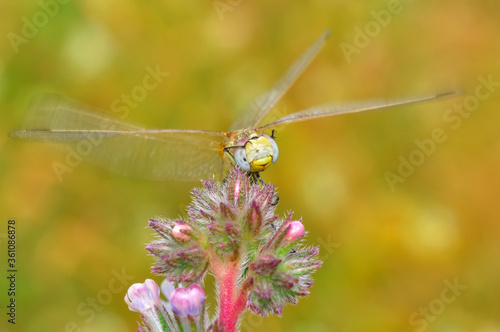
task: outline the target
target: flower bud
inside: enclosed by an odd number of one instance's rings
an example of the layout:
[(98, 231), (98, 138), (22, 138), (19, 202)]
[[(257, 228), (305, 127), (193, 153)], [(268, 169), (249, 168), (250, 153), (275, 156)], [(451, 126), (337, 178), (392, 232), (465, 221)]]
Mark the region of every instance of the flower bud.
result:
[(172, 234), (174, 238), (182, 242), (186, 242), (187, 241), (191, 238), (190, 233), (192, 232), (192, 228), (187, 224), (183, 223), (177, 223), (173, 228), (172, 230)]
[(205, 300), (205, 294), (202, 288), (197, 284), (191, 284), (188, 289), (181, 287), (174, 290), (170, 295), (170, 303), (173, 311), (179, 315), (179, 317), (185, 317), (189, 315), (194, 316), (198, 314), (202, 311), (202, 307)]
[(161, 306), (160, 295), (160, 289), (158, 285), (151, 279), (146, 279), (145, 283), (136, 283), (129, 287), (124, 299), (128, 306), (131, 311), (139, 312), (143, 315), (148, 316), (155, 313), (155, 306)]
[(285, 239), (291, 242), (296, 240), (304, 236), (305, 231), (304, 226), (301, 221), (291, 221), (289, 225), (288, 229), (285, 235)]
[(275, 272), (282, 260), (277, 258), (270, 254), (268, 254), (256, 260), (249, 265), (250, 270), (254, 272), (256, 275), (263, 276), (271, 276)]

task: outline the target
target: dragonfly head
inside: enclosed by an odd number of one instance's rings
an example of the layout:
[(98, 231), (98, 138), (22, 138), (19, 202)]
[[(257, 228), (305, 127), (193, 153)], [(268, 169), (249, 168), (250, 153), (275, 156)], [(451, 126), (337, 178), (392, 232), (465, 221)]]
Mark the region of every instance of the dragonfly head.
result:
[(242, 170), (253, 172), (260, 172), (265, 170), (273, 163), (277, 161), (279, 154), (278, 147), (274, 139), (267, 135), (263, 134), (259, 135), (254, 133), (249, 137), (241, 142), (242, 146), (237, 148), (234, 153), (235, 162)]

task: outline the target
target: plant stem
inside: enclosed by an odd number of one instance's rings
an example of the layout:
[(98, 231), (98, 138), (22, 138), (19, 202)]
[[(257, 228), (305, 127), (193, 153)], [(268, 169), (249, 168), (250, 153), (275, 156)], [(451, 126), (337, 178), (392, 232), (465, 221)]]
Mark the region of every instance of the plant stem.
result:
[(237, 290), (238, 267), (238, 263), (232, 262), (222, 267), (221, 275), (219, 280), (220, 290), (219, 298), (220, 314), (219, 321), (223, 323), (225, 332), (235, 332), (239, 316), (245, 308), (246, 302), (246, 293), (238, 289)]

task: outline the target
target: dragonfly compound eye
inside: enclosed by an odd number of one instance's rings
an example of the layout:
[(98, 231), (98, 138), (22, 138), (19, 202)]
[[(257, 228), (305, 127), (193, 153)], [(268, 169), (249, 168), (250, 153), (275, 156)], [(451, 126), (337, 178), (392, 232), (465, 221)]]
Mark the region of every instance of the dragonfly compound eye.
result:
[(239, 147), (235, 149), (234, 154), (234, 158), (236, 163), (242, 170), (246, 171), (250, 171), (250, 165), (247, 159), (246, 152), (244, 147)]
[(268, 140), (272, 148), (273, 152), (272, 164), (273, 163), (274, 163), (278, 160), (279, 154), (279, 150), (277, 144), (273, 138), (267, 135), (264, 135)]

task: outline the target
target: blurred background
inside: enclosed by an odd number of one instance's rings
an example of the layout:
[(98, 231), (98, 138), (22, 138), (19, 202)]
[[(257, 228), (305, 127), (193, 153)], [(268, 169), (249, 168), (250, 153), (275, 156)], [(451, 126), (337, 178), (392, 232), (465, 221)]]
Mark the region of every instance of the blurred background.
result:
[(128, 310), (122, 299), (129, 285), (150, 278), (162, 280), (149, 272), (153, 260), (143, 248), (154, 237), (146, 222), (154, 216), (173, 218), (184, 215), (191, 191), (199, 182), (151, 182), (123, 177), (83, 162), (59, 180), (51, 166), (54, 162), (65, 163), (65, 155), (45, 145), (11, 140), (6, 134), (22, 124), (30, 98), (50, 91), (105, 110), (143, 81), (148, 67), (170, 73), (129, 111), (127, 118), (150, 127), (226, 130), (241, 108), (255, 96), (269, 88), (300, 53), (329, 27), (333, 34), (317, 58), (272, 112), (279, 115), (326, 102), (410, 95), (447, 90), (460, 84), (465, 93), (461, 97), (377, 112), (346, 115), (279, 128), (280, 160), (262, 175), (266, 181), (277, 185), (280, 198), (279, 215), (292, 210), (305, 221), (309, 245), (319, 245), (323, 263), (308, 297), (285, 308), (282, 318), (245, 315), (242, 331), (500, 331), (500, 211), (500, 142), (499, 138), (500, 74), (500, 1), (314, 1), (310, 3), (277, 1), (255, 3), (248, 1), (169, 2), (165, 1), (5, 1), (0, 2), (0, 160), (1, 262), (5, 272), (7, 219), (17, 220), (17, 319), (15, 327), (5, 321), (7, 278), (0, 278), (2, 309), (1, 331), (134, 331), (140, 316)]

